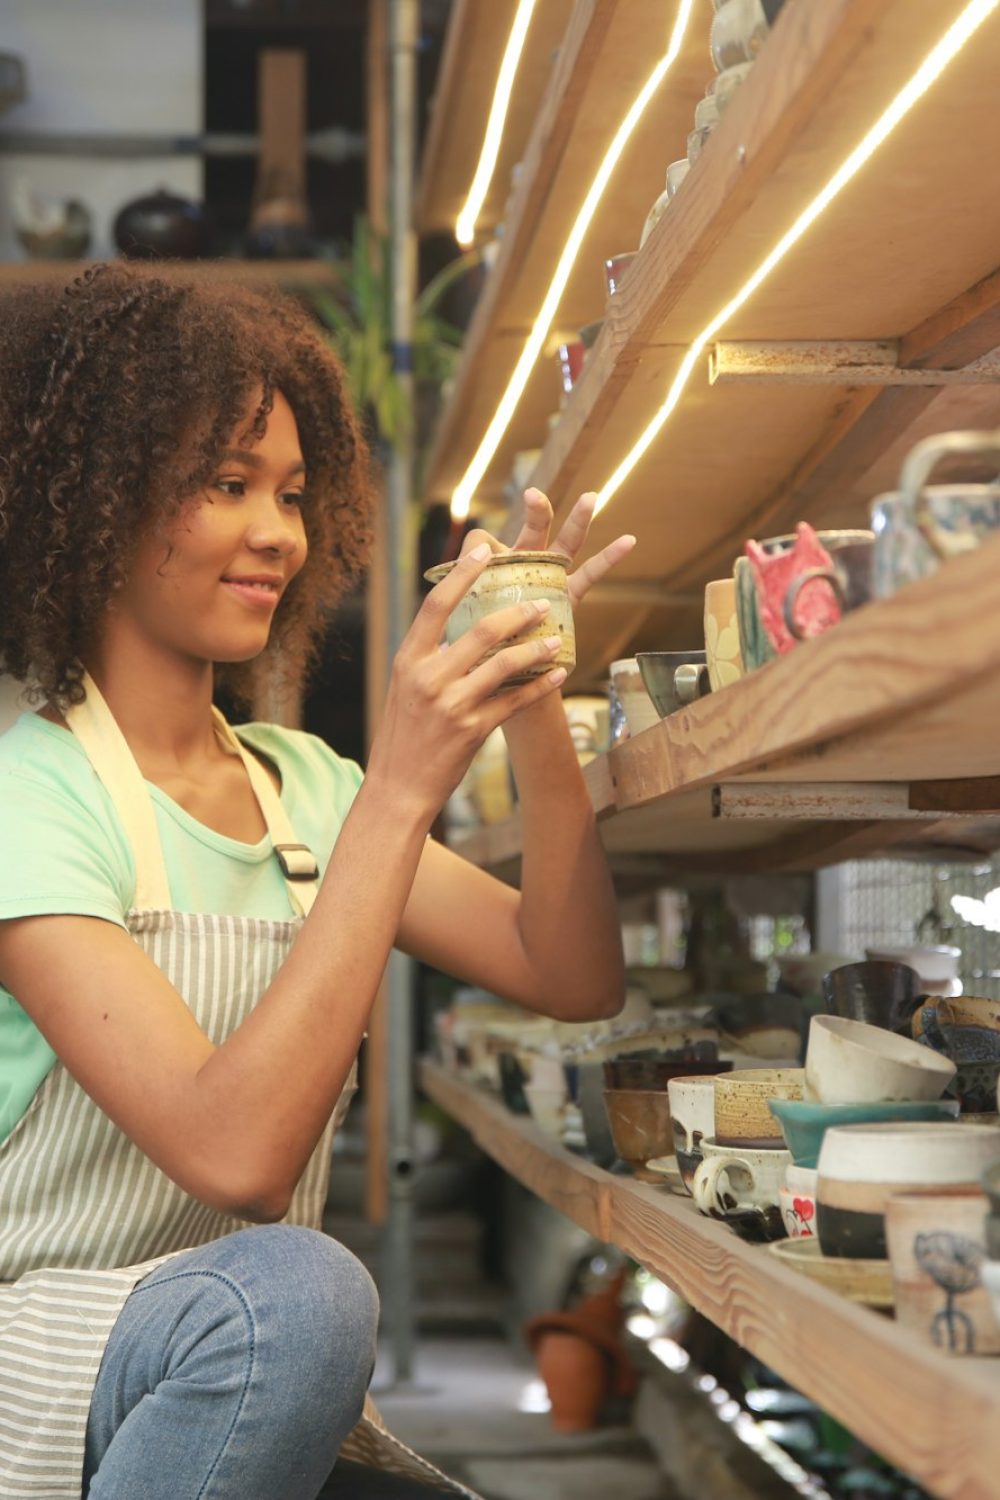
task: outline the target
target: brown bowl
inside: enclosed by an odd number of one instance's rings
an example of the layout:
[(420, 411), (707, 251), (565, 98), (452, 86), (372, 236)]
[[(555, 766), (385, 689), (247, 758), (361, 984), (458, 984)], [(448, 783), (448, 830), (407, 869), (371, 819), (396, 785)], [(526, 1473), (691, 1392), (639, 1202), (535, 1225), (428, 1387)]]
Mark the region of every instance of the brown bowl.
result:
[(605, 1089), (604, 1101), (612, 1136), (618, 1155), (642, 1181), (660, 1181), (657, 1174), (646, 1170), (646, 1163), (654, 1158), (673, 1155), (674, 1147), (668, 1095), (666, 1091)]

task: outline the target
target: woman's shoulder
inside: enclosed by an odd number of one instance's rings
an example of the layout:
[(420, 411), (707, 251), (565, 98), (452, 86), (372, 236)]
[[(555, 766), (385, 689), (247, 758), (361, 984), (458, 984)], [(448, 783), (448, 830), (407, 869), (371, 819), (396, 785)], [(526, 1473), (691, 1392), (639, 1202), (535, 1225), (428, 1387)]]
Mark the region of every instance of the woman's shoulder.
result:
[(21, 714), (7, 730), (0, 735), (0, 774), (62, 788), (92, 794), (96, 780), (85, 751), (70, 730), (29, 711)]
[(333, 790), (352, 798), (363, 778), (363, 770), (356, 761), (340, 755), (320, 737), (309, 732), (264, 722), (253, 722), (234, 727), (240, 739), (274, 763), (281, 774), (283, 791), (295, 788), (307, 794), (314, 791), (329, 797)]

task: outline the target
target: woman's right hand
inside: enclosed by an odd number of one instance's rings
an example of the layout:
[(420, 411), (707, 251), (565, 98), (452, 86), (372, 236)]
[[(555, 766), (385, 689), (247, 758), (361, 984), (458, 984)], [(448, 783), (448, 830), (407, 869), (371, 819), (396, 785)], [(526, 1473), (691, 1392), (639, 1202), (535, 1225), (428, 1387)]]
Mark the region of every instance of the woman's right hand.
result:
[[(369, 754), (367, 778), (391, 783), (395, 795), (416, 799), (418, 813), (431, 822), (464, 775), (477, 749), (492, 731), (524, 708), (557, 691), (568, 675), (559, 667), (522, 685), (499, 691), (507, 679), (557, 656), (559, 637), (517, 643), (516, 636), (543, 617), (549, 606), (535, 602), (520, 603), (485, 617), (450, 646), (440, 645), (448, 617), (484, 570), (492, 553), (487, 543), (462, 556), (448, 575), (427, 595), (395, 658), (384, 715)], [(512, 643), (485, 661), (485, 654), (508, 639)]]

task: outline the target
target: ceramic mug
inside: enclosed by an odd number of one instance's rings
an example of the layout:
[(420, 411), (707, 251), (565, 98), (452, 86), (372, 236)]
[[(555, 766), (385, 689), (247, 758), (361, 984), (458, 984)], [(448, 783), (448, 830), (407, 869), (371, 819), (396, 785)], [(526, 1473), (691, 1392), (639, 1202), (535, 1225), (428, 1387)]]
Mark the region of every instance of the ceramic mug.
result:
[[(867, 530), (822, 530), (814, 535), (833, 561), (832, 569), (814, 566), (805, 558), (798, 576), (788, 581), (780, 604), (786, 628), (795, 639), (802, 639), (802, 626), (796, 611), (805, 586), (823, 578), (835, 592), (842, 611), (849, 612), (869, 601), (872, 595), (871, 573), (874, 550), (874, 534)], [(746, 671), (754, 670), (777, 656), (778, 652), (765, 626), (756, 582), (749, 558), (741, 556), (733, 563), (738, 630)], [(758, 544), (765, 557), (773, 557), (793, 551), (801, 535), (801, 525), (799, 532), (767, 539)]]
[(704, 600), (704, 621), (706, 657), (711, 690), (715, 691), (738, 680), (743, 676), (745, 671), (741, 649), (736, 604), (736, 584), (733, 578), (711, 581), (706, 585)]
[(691, 1192), (694, 1175), (702, 1159), (702, 1142), (714, 1134), (714, 1078), (685, 1076), (671, 1079), (667, 1084), (675, 1154), (684, 1185)]
[(780, 1200), (786, 1169), (791, 1163), (790, 1153), (783, 1149), (737, 1148), (722, 1146), (710, 1138), (702, 1143), (703, 1160), (697, 1168), (692, 1183), (692, 1192), (696, 1205), (703, 1214), (730, 1223), (743, 1238), (759, 1241), (785, 1237)]
[(660, 717), (646, 689), (638, 661), (633, 657), (613, 662), (609, 670), (615, 694), (624, 714), (630, 738), (659, 723)]
[(784, 1227), (789, 1238), (814, 1237), (816, 1230), (816, 1185), (818, 1174), (816, 1169), (803, 1167), (793, 1163), (786, 1168), (785, 1179), (780, 1191), (780, 1203)]
[(784, 1145), (781, 1127), (769, 1108), (771, 1098), (802, 1099), (805, 1072), (800, 1067), (740, 1069), (714, 1079), (715, 1139), (720, 1147), (756, 1147), (767, 1149)]
[(637, 252), (623, 252), (605, 260), (604, 265), (607, 290), (609, 297), (615, 296), (620, 287), (625, 275), (636, 256)]
[(769, 27), (780, 5), (780, 0), (730, 0), (718, 7), (712, 23), (710, 38), (711, 51), (716, 68), (721, 71), (753, 60), (767, 39)]
[[(568, 556), (563, 553), (515, 550), (496, 553), (449, 615), (445, 628), (445, 638), (450, 645), (486, 616), (513, 605), (533, 600), (548, 600), (550, 608), (537, 625), (530, 625), (519, 633), (517, 642), (522, 643), (558, 635), (561, 643), (556, 655), (507, 679), (503, 686), (510, 687), (545, 675), (555, 667), (563, 667), (570, 673), (576, 663), (574, 625), (567, 580)], [(432, 584), (438, 584), (458, 564), (450, 561), (425, 571), (424, 578)], [(511, 642), (503, 641), (485, 653), (484, 660), (507, 648)]]
[(896, 1320), (947, 1353), (962, 1355), (1000, 1355), (1000, 1332), (981, 1273), (987, 1254), (984, 1242), (984, 1222), (987, 1200), (982, 1191), (974, 1187), (946, 1190), (941, 1188), (890, 1196), (886, 1208), (886, 1237), (893, 1278)]
[(932, 436), (916, 444), (907, 455), (901, 471), (899, 490), (878, 496), (870, 508), (876, 539), (874, 554), (874, 596), (884, 598), (903, 585), (933, 573), (943, 560), (975, 549), (984, 538), (1000, 528), (1000, 484), (928, 484), (933, 470), (943, 458), (966, 456), (995, 459), (1000, 455), (1000, 431), (955, 431)]

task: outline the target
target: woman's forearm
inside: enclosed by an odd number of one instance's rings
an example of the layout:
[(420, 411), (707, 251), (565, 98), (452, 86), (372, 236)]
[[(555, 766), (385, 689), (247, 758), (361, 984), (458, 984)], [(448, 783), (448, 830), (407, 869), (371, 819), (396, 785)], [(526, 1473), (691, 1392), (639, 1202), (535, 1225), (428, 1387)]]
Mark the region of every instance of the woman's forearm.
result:
[(505, 727), (522, 813), (522, 872), (519, 926), (527, 959), (536, 975), (548, 1012), (578, 1019), (616, 1014), (624, 1002), (624, 974), (619, 923), (613, 887), (592, 806), (571, 739), (561, 702), (555, 697), (517, 715)]

